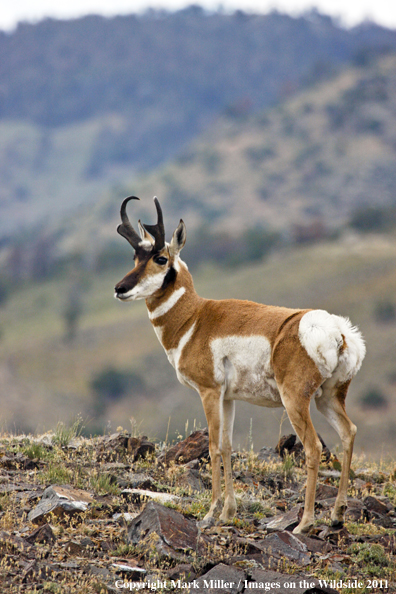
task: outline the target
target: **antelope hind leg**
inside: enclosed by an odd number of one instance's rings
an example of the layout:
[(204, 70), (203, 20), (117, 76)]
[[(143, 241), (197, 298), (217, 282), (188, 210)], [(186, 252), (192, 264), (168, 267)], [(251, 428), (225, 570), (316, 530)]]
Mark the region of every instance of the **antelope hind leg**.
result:
[(345, 409), (345, 401), (350, 381), (339, 385), (333, 385), (329, 382), (325, 382), (322, 388), (322, 395), (316, 399), (316, 405), (319, 411), (326, 417), (330, 424), (336, 431), (340, 437), (343, 445), (343, 456), (341, 476), (338, 493), (333, 511), (332, 510), (331, 521), (333, 526), (342, 526), (344, 522), (345, 514), (347, 507), (347, 494), (351, 461), (352, 457), (354, 440), (356, 433), (356, 427), (351, 421), (347, 415)]
[(309, 411), (310, 398), (303, 394), (300, 396), (289, 397), (287, 390), (282, 390), (282, 399), (291, 423), (297, 434), (303, 444), (305, 450), (307, 475), (305, 501), (303, 516), (299, 524), (293, 531), (295, 534), (308, 532), (314, 523), (314, 511), (316, 488), (318, 472), (321, 457), (322, 447), (321, 443), (317, 435), (312, 423)]

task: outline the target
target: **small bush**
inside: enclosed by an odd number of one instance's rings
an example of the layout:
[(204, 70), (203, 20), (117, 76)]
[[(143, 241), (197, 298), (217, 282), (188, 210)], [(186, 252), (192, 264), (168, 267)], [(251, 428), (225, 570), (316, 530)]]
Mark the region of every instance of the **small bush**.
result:
[(285, 479), (292, 479), (294, 472), (295, 466), (296, 466), (294, 454), (286, 454), (283, 459), (282, 466)]
[(58, 462), (51, 462), (47, 467), (42, 476), (42, 482), (45, 484), (67, 484), (72, 483), (73, 479), (73, 474), (72, 470), (68, 468), (63, 464)]
[(375, 306), (374, 313), (375, 319), (379, 322), (383, 323), (387, 323), (392, 322), (396, 320), (396, 307), (394, 303), (389, 301), (380, 301)]
[(116, 400), (124, 395), (128, 390), (140, 391), (144, 391), (144, 383), (141, 377), (136, 373), (123, 371), (112, 367), (108, 367), (94, 376), (91, 382), (91, 386), (96, 393), (112, 400)]
[(259, 260), (269, 252), (275, 245), (279, 239), (278, 233), (260, 228), (253, 228), (245, 232), (242, 239), (242, 244), (245, 250), (244, 260), (251, 261)]
[(388, 406), (388, 400), (386, 396), (382, 393), (380, 389), (376, 388), (372, 388), (363, 396), (361, 397), (360, 401), (363, 407), (367, 408), (376, 409), (384, 408)]
[(82, 418), (78, 415), (76, 419), (69, 427), (65, 426), (63, 422), (58, 422), (53, 439), (53, 443), (61, 447), (67, 447), (71, 441), (71, 440), (79, 436), (84, 428), (82, 424), (83, 422)]
[(102, 414), (110, 402), (119, 400), (125, 395), (130, 392), (136, 392), (141, 393), (145, 391), (145, 385), (140, 375), (134, 372), (123, 371), (112, 367), (108, 367), (97, 373), (92, 379), (90, 383), (92, 389), (96, 396), (95, 408), (98, 415)]
[(36, 459), (40, 460), (44, 458), (48, 457), (48, 451), (42, 444), (38, 443), (31, 443), (31, 444), (25, 447), (24, 450), (24, 454), (30, 459)]
[(4, 305), (6, 302), (8, 298), (9, 294), (9, 288), (7, 282), (1, 278), (0, 279), (0, 306)]
[(358, 208), (353, 214), (350, 221), (350, 226), (355, 229), (362, 232), (378, 232), (383, 231), (388, 227), (389, 221), (386, 209), (374, 206), (369, 206)]
[(121, 492), (117, 484), (113, 479), (111, 475), (107, 474), (101, 474), (95, 473), (90, 479), (90, 484), (93, 489), (96, 493), (100, 495), (107, 494), (117, 495)]
[(384, 575), (383, 568), (389, 567), (390, 561), (382, 545), (375, 543), (364, 542), (366, 543), (354, 543), (347, 549), (347, 553), (351, 555), (351, 557), (355, 559), (355, 562), (363, 566), (364, 566), (366, 573), (371, 576), (380, 577)]

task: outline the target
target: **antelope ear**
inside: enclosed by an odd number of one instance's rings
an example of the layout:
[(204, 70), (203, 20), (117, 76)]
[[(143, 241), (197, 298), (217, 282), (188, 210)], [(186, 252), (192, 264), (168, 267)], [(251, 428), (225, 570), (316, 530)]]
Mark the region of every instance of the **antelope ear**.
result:
[(138, 222), (138, 227), (140, 235), (142, 239), (142, 240), (146, 240), (152, 245), (154, 245), (154, 239), (146, 230), (143, 226), (140, 220)]
[(180, 222), (172, 237), (169, 248), (170, 255), (174, 256), (178, 255), (181, 250), (184, 246), (186, 241), (186, 227), (182, 219)]

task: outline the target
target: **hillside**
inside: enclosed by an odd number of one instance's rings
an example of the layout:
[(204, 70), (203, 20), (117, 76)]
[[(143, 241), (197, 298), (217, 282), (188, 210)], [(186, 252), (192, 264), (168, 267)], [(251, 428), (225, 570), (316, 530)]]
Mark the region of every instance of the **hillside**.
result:
[[(93, 16), (70, 21), (45, 20), (34, 25), (20, 24), (14, 33), (0, 32), (0, 54), (8, 57), (0, 63), (0, 240), (4, 241), (14, 233), (26, 233), (38, 224), (46, 225), (78, 207), (94, 204), (104, 194), (135, 179), (137, 173), (150, 170), (178, 154), (200, 133), (211, 128), (221, 115), (235, 123), (278, 103), (309, 85), (328, 79), (351, 62), (365, 64), (381, 53), (396, 50), (396, 32), (367, 23), (349, 30), (339, 26), (329, 18), (314, 11), (298, 19), (275, 12), (265, 15), (207, 13), (197, 6), (176, 13), (152, 12), (109, 19)], [(230, 181), (215, 181), (220, 162), (217, 156), (203, 150), (202, 157), (212, 194), (216, 197), (230, 194)], [(279, 149), (269, 142), (265, 146), (252, 147), (252, 168), (260, 166), (260, 160), (267, 159)], [(275, 177), (264, 191), (264, 181), (255, 183), (262, 196), (280, 181)], [(283, 120), (282, 128), (290, 128), (288, 121)], [(219, 216), (218, 207), (213, 205), (213, 213)], [(190, 189), (186, 199), (193, 199)]]
[[(331, 236), (352, 220), (357, 213), (371, 215), (370, 208), (375, 207), (380, 220), (377, 230), (385, 231), (395, 218), (396, 84), (396, 57), (392, 55), (364, 67), (348, 69), (326, 82), (321, 83), (258, 115), (238, 120), (221, 117), (212, 128), (189, 145), (178, 157), (144, 176), (133, 175), (126, 168), (109, 169), (107, 180), (113, 187), (107, 191), (105, 181), (88, 179), (83, 173), (99, 122), (78, 126), (84, 140), (75, 145), (72, 130), (53, 132), (55, 150), (51, 152), (52, 167), (36, 178), (25, 168), (22, 177), (35, 194), (34, 200), (21, 199), (17, 212), (10, 193), (8, 207), (3, 204), (3, 212), (8, 215), (4, 228), (9, 228), (15, 220), (46, 216), (46, 224), (33, 236), (25, 233), (24, 246), (30, 254), (35, 252), (35, 241), (42, 236), (51, 244), (51, 257), (72, 252), (88, 254), (91, 259), (97, 258), (111, 244), (119, 246), (114, 235), (120, 200), (133, 191), (144, 199), (131, 215), (149, 222), (153, 216), (151, 197), (158, 194), (163, 206), (168, 230), (182, 216), (187, 220), (190, 237), (200, 230), (194, 244), (196, 254), (204, 226), (206, 233), (213, 234), (212, 243), (219, 231), (228, 236), (239, 236), (247, 229), (257, 228), (268, 234), (279, 232), (284, 241), (301, 241)], [(20, 130), (21, 140), (39, 143), (37, 132), (32, 128)], [(47, 194), (53, 188), (55, 207), (48, 209)], [(74, 214), (67, 214), (73, 206)]]
[[(396, 32), (368, 22), (352, 29), (344, 29), (329, 17), (314, 10), (297, 18), (274, 11), (266, 15), (261, 14), (210, 12), (196, 5), (174, 12), (150, 10), (143, 14), (107, 18), (93, 15), (73, 20), (46, 19), (36, 24), (20, 23), (14, 32), (0, 32), (0, 53), (8, 57), (0, 64), (0, 118), (34, 122), (52, 127), (85, 120), (99, 114), (119, 112), (129, 113), (133, 127), (143, 118), (146, 131), (154, 116), (160, 128), (169, 122), (166, 137), (175, 134), (194, 134), (194, 128), (214, 114), (243, 100), (247, 100), (257, 109), (278, 99), (286, 90), (286, 86), (297, 88), (313, 74), (326, 75), (335, 66), (343, 64), (372, 50), (396, 49)], [(136, 141), (139, 134), (135, 131), (134, 146), (128, 148), (138, 156), (139, 150)]]
[(148, 197), (154, 193), (162, 197), (167, 209), (176, 212), (187, 212), (197, 225), (210, 224), (217, 228), (236, 231), (256, 225), (279, 230), (292, 235), (297, 233), (296, 225), (323, 225), (322, 234), (331, 233), (350, 220), (356, 209), (372, 206), (385, 207), (396, 204), (395, 184), (396, 118), (396, 56), (390, 56), (370, 67), (346, 70), (338, 76), (307, 91), (302, 92), (277, 107), (237, 124), (224, 120), (181, 154), (178, 160), (134, 186), (134, 191)]
[[(166, 434), (171, 438), (189, 428), (207, 425), (198, 394), (180, 385), (149, 323), (144, 303), (119, 304), (112, 297), (114, 286), (130, 268), (123, 267), (99, 274), (71, 270), (52, 280), (20, 285), (2, 306), (0, 345), (0, 391), (8, 396), (0, 400), (0, 414), (5, 428), (36, 432), (54, 427), (58, 421), (71, 422), (79, 412), (84, 419), (87, 430), (102, 433), (105, 427), (136, 426), (149, 435), (164, 439)], [(362, 369), (353, 382), (348, 400), (348, 410), (358, 427), (356, 451), (378, 456), (390, 451), (396, 446), (395, 346), (396, 342), (396, 243), (394, 237), (369, 236), (362, 238), (352, 235), (341, 240), (304, 247), (283, 248), (264, 261), (235, 268), (206, 265), (194, 274), (197, 290), (202, 296), (216, 298), (233, 297), (292, 307), (317, 307), (350, 317), (361, 329), (367, 342), (368, 352)], [(246, 447), (249, 432), (256, 448), (276, 442), (282, 423), (282, 410), (274, 411), (239, 403), (234, 442), (235, 448)], [(339, 440), (323, 418), (313, 409), (314, 424), (330, 447)], [(73, 327), (67, 315), (78, 302), (76, 321)], [(282, 430), (291, 429), (286, 419)]]

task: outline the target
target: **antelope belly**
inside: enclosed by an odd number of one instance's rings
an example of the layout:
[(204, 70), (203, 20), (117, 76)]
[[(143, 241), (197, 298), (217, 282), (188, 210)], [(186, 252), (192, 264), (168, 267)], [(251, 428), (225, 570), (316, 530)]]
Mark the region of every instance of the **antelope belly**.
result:
[(213, 358), (215, 380), (225, 386), (225, 399), (241, 400), (261, 406), (272, 407), (282, 406), (280, 395), (275, 381), (271, 364), (271, 347), (267, 338), (263, 336), (230, 336), (216, 339), (211, 342)]

